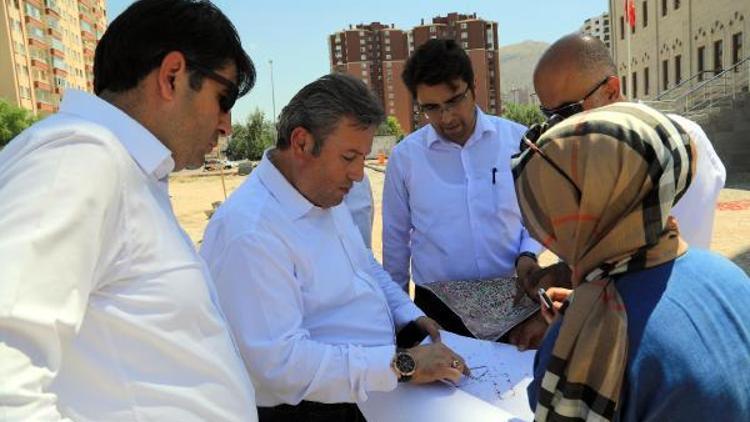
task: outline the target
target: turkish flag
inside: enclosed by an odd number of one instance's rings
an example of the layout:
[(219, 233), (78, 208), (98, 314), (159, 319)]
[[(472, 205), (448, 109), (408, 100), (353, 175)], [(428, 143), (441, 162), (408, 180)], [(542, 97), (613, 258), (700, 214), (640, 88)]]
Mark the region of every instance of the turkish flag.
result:
[(628, 23), (632, 31), (635, 27), (636, 23), (635, 0), (625, 0), (625, 16)]

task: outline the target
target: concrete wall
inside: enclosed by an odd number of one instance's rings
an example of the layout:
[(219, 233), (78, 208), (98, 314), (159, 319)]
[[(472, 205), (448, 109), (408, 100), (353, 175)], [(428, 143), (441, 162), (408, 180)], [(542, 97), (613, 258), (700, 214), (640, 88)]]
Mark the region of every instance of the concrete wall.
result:
[(711, 141), (717, 153), (726, 167), (729, 178), (737, 174), (750, 172), (750, 94), (742, 94), (731, 105), (722, 108), (712, 113), (702, 120), (698, 120)]

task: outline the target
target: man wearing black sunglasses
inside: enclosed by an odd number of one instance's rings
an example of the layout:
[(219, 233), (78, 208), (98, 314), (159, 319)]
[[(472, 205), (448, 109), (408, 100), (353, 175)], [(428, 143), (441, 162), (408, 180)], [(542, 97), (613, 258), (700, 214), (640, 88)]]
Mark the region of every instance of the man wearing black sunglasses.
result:
[[(606, 46), (599, 40), (591, 36), (575, 33), (566, 36), (555, 42), (544, 52), (534, 71), (534, 87), (541, 104), (540, 109), (549, 119), (545, 124), (533, 127), (523, 136), (521, 148), (532, 147), (545, 129), (575, 114), (625, 100), (621, 92), (621, 81), (616, 75), (617, 69)], [(699, 125), (681, 116), (670, 114), (670, 118), (687, 134), (695, 140), (698, 158), (695, 178), (685, 194), (672, 210), (680, 225), (681, 236), (693, 247), (710, 248), (715, 205), (726, 178), (726, 171), (705, 133)], [(526, 280), (526, 293), (536, 298), (537, 284), (548, 286), (553, 284), (566, 285), (569, 271), (563, 263), (543, 269)], [(561, 177), (570, 178), (567, 174), (561, 173)]]
[(214, 299), (213, 281), (189, 238), (182, 231), (170, 205), (167, 180), (171, 171), (202, 165), (204, 156), (231, 127), (229, 112), (237, 98), (250, 90), (256, 78), (253, 63), (243, 50), (237, 32), (227, 17), (208, 0), (139, 0), (113, 20), (96, 47), (93, 82), (95, 94), (66, 89), (59, 112), (30, 127), (0, 152), (0, 287), (0, 420), (134, 421), (139, 420), (192, 421), (257, 421), (254, 389), (222, 313)]

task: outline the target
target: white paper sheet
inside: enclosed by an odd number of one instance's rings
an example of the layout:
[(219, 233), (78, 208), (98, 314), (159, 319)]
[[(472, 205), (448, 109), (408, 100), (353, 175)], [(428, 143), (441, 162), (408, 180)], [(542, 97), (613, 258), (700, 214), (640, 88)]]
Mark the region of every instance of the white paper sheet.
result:
[(367, 420), (375, 422), (384, 421), (456, 422), (471, 421), (533, 421), (533, 415), (528, 405), (526, 388), (532, 378), (534, 351), (520, 352), (513, 346), (504, 344), (473, 339), (446, 332), (441, 332), (442, 341), (465, 359), (469, 367), (484, 367), (473, 370), (472, 378), (464, 378), (457, 388), (440, 383), (425, 385), (400, 384), (395, 391), (384, 393), (372, 393), (366, 402), (358, 404)]

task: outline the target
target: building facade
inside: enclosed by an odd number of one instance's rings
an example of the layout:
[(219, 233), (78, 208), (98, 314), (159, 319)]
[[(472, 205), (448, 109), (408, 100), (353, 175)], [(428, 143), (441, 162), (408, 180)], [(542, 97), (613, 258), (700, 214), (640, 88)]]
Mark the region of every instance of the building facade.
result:
[[(623, 82), (623, 93), (630, 99), (652, 99), (682, 84), (699, 83), (732, 66), (748, 56), (748, 39), (750, 12), (750, 1), (726, 0), (635, 0), (636, 17), (635, 28), (631, 29), (624, 15), (625, 0), (609, 0), (610, 14), (613, 18), (613, 40), (612, 49), (619, 76)], [(631, 49), (628, 54), (628, 36)]]
[(451, 13), (446, 16), (434, 17), (431, 23), (425, 24), (423, 19), (419, 25), (408, 31), (404, 31), (376, 22), (366, 25), (358, 25), (329, 36), (330, 59), (332, 71), (344, 72), (362, 79), (380, 98), (387, 114), (396, 117), (405, 133), (409, 133), (425, 122), (401, 78), (401, 74), (408, 56), (417, 48), (428, 40), (436, 38), (452, 38), (465, 49), (471, 60), (475, 75), (477, 104), (487, 113), (497, 115), (501, 114), (499, 54), (497, 23), (477, 18), (476, 14), (468, 15)]
[(586, 19), (580, 30), (581, 33), (595, 37), (602, 41), (607, 47), (611, 49), (611, 26), (609, 13), (604, 12), (602, 15)]
[(93, 61), (96, 44), (104, 32), (107, 20), (105, 0), (0, 0), (0, 76), (0, 98), (37, 114), (48, 114), (57, 110), (64, 90), (69, 87), (93, 92)]

